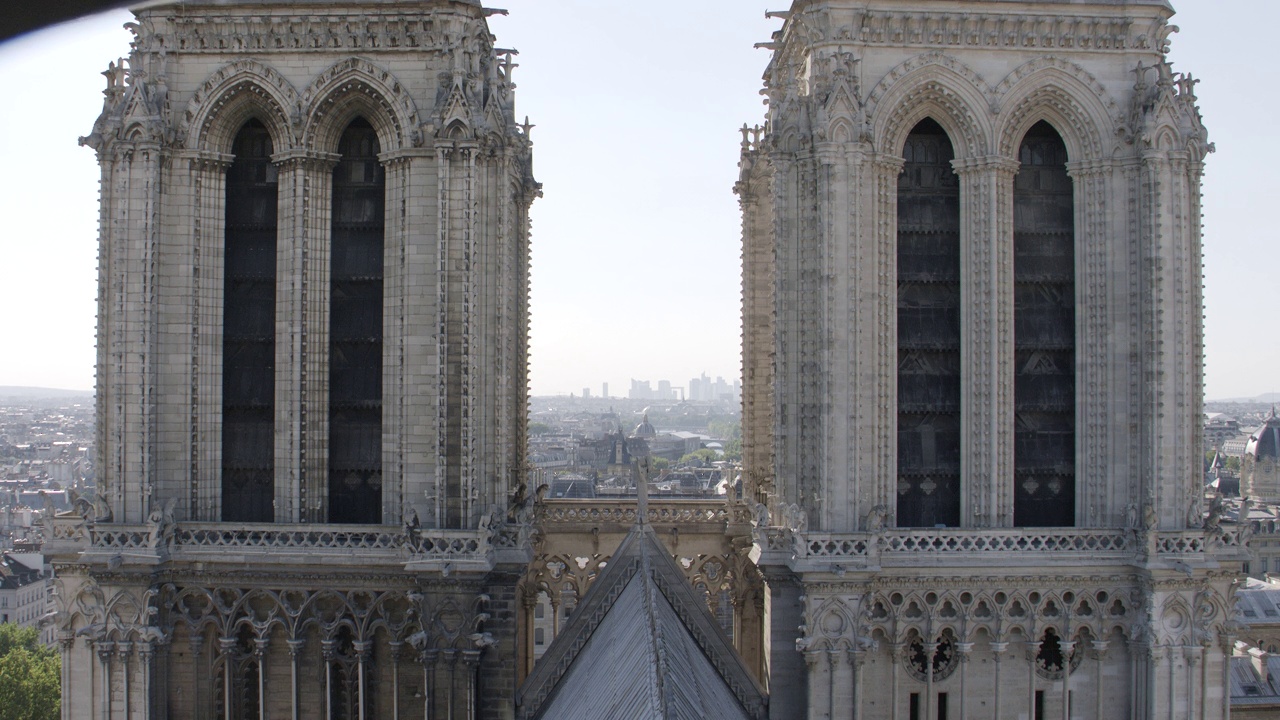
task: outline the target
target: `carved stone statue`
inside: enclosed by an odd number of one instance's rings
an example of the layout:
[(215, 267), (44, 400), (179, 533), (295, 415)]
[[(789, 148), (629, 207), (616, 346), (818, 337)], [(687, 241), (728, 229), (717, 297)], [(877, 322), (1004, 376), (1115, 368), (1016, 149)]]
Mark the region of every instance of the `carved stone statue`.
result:
[(864, 527), (867, 532), (879, 532), (883, 530), (888, 513), (888, 507), (883, 504), (878, 504), (870, 509), (867, 515), (864, 523)]

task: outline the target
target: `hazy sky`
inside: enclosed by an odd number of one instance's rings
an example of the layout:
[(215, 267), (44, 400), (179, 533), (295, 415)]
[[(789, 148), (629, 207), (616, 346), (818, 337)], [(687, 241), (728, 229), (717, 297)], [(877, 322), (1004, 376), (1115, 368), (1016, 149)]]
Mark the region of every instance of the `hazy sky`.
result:
[[(576, 393), (608, 381), (612, 395), (625, 395), (630, 379), (669, 380), (680, 387), (702, 372), (731, 380), (739, 374), (739, 216), (733, 193), (741, 124), (760, 122), (764, 110), (758, 90), (768, 51), (751, 49), (780, 24), (762, 17), (766, 8), (782, 9), (787, 2), (748, 0), (507, 0), (511, 16), (490, 18), (499, 46), (519, 48), (517, 113), (533, 121), (535, 174), (546, 192), (533, 206), (532, 389), (535, 394)], [(43, 31), (0, 46), (0, 160), (0, 384), (89, 389), (93, 384), (98, 168), (92, 150), (77, 147), (76, 137), (88, 134), (100, 109), (106, 62), (128, 53), (127, 12), (119, 11)], [(1280, 299), (1280, 233), (1271, 217), (1280, 143), (1267, 140), (1260, 120), (1280, 114), (1280, 105), (1271, 88), (1268, 25), (1239, 20), (1268, 16), (1274, 4), (1260, 0), (1180, 0), (1173, 54), (1176, 69), (1198, 75), (1201, 104), (1217, 154), (1210, 157), (1205, 185), (1206, 389), (1209, 399), (1280, 390), (1280, 332), (1274, 319)]]

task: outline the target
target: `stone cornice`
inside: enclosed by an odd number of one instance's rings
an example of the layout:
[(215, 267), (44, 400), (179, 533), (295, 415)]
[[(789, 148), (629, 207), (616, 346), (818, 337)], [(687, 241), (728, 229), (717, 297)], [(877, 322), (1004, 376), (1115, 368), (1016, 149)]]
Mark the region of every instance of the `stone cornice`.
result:
[(843, 3), (808, 3), (811, 12), (793, 11), (784, 29), (783, 49), (791, 49), (797, 41), (809, 47), (838, 46), (843, 48), (866, 46), (993, 49), (1122, 53), (1166, 51), (1172, 27), (1166, 23), (1170, 13), (1164, 4), (1151, 5), (1152, 14), (1134, 19), (1132, 6), (1116, 6), (1115, 14), (1105, 12), (1108, 3), (1091, 3), (1072, 9), (1059, 4), (1043, 12), (1030, 12), (1016, 7), (1000, 8), (994, 4), (964, 12), (937, 10), (910, 11), (851, 8), (852, 22), (842, 24), (834, 18), (826, 18), (819, 28), (812, 19), (827, 6)]

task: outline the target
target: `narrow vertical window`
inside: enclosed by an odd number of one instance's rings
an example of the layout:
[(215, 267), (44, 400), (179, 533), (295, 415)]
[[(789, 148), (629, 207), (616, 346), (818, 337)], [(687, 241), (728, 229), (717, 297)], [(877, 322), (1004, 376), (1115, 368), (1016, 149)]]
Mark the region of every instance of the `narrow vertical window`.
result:
[(899, 180), (897, 252), (898, 296), (898, 480), (897, 525), (901, 527), (958, 526), (960, 518), (960, 238), (959, 181), (951, 165), (955, 153), (946, 132), (934, 121), (926, 118), (909, 135), (904, 148), (905, 165)]
[(260, 120), (250, 120), (238, 133), (233, 144), (234, 159), (227, 173), (226, 192), (224, 279), (222, 427), (222, 520), (265, 523), (274, 520), (274, 382), (277, 204), (277, 171), (271, 161), (272, 139)]
[(338, 148), (341, 158), (334, 169), (331, 262), (329, 437), (329, 519), (337, 523), (379, 523), (381, 519), (384, 195), (385, 187), (384, 171), (378, 159), (379, 146), (374, 129), (364, 119), (356, 119), (343, 133)]
[(1073, 184), (1066, 170), (1067, 150), (1059, 134), (1043, 120), (1028, 131), (1020, 148), (1021, 167), (1015, 179), (1014, 193), (1015, 493), (1014, 522), (1020, 527), (1063, 527), (1075, 524), (1075, 278)]

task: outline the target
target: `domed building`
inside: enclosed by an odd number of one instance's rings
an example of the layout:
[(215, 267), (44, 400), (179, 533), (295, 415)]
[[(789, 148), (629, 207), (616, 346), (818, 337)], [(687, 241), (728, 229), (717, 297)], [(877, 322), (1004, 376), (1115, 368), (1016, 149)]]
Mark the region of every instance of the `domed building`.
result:
[(638, 438), (651, 438), (656, 437), (657, 433), (655, 428), (650, 422), (646, 411), (643, 415), (642, 422), (636, 426), (632, 436)]
[(1273, 408), (1272, 413), (1258, 430), (1250, 436), (1246, 444), (1241, 466), (1241, 485), (1243, 493), (1250, 497), (1267, 502), (1280, 502), (1280, 475), (1277, 471), (1277, 460), (1280, 455), (1280, 419)]

